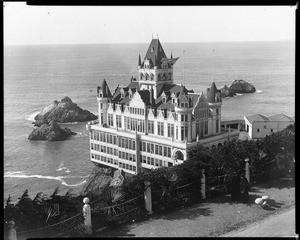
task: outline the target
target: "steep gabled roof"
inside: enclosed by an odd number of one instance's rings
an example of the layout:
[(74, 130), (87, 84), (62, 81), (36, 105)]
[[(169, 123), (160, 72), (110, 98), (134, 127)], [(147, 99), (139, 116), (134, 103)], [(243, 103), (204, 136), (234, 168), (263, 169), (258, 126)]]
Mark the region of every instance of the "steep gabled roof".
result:
[(147, 52), (144, 58), (144, 60), (146, 59), (150, 59), (152, 62), (152, 64), (157, 65), (157, 64), (160, 65), (162, 58), (166, 58), (166, 55), (163, 49), (159, 40), (160, 39), (152, 39), (151, 43), (150, 44)]
[(214, 103), (215, 101), (215, 95), (218, 91), (214, 82), (212, 82), (211, 88), (209, 90), (207, 94), (207, 99), (209, 103)]
[(270, 116), (269, 119), (271, 121), (294, 121), (294, 119), (291, 119), (293, 118), (287, 116), (284, 114), (275, 114), (277, 115)]
[(140, 94), (141, 98), (146, 105), (149, 106), (151, 104), (150, 101), (150, 91), (148, 90), (141, 90), (137, 92)]
[(101, 90), (103, 94), (103, 98), (111, 98), (112, 96), (112, 95), (105, 79), (104, 79), (100, 87), (99, 85), (97, 89), (98, 94), (100, 90)]
[(265, 121), (263, 122), (269, 121), (269, 118), (260, 114), (253, 114), (255, 115), (251, 115), (246, 117), (250, 123), (253, 123), (253, 121)]

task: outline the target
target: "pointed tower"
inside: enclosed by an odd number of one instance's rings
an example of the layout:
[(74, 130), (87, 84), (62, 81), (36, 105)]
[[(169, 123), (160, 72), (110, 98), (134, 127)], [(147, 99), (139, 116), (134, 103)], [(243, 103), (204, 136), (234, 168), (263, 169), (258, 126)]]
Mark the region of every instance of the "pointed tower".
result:
[(221, 113), (221, 109), (222, 103), (221, 94), (220, 90), (218, 90), (214, 82), (212, 82), (211, 88), (207, 89), (207, 99), (212, 119), (208, 126), (210, 130), (211, 128), (211, 134), (216, 134), (220, 133)]
[(99, 125), (107, 124), (107, 113), (108, 103), (111, 101), (112, 95), (105, 79), (104, 79), (101, 85), (97, 87), (97, 97), (98, 105), (99, 121)]
[(139, 69), (141, 66), (141, 58), (139, 53), (138, 65)]
[(158, 98), (158, 89), (157, 91), (158, 86), (167, 83), (173, 83), (173, 66), (178, 59), (179, 58), (168, 58), (165, 53), (159, 40), (160, 39), (152, 39), (144, 59), (139, 67), (139, 85), (141, 90), (149, 89), (153, 88), (154, 92), (154, 99)]

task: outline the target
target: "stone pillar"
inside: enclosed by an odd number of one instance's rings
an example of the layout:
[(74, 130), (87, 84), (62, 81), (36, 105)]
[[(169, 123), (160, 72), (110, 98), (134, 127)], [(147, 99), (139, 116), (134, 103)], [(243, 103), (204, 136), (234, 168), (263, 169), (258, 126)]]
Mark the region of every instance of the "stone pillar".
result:
[(202, 173), (201, 184), (201, 197), (202, 199), (206, 199), (206, 182), (205, 171), (206, 170), (202, 169)]
[(145, 205), (145, 207), (148, 212), (148, 214), (153, 214), (152, 207), (151, 189), (150, 182), (146, 181), (148, 182), (145, 182), (146, 189), (144, 193)]
[(86, 230), (88, 235), (92, 235), (92, 231), (91, 216), (91, 209), (89, 203), (88, 205), (89, 201), (89, 198), (85, 197), (83, 200), (84, 206), (83, 205), (83, 210), (84, 222)]
[(17, 240), (17, 236), (15, 226), (15, 222), (13, 221), (9, 221), (8, 224), (8, 240)]
[(245, 176), (249, 183), (250, 183), (250, 173), (249, 162), (249, 158), (246, 158), (245, 161)]

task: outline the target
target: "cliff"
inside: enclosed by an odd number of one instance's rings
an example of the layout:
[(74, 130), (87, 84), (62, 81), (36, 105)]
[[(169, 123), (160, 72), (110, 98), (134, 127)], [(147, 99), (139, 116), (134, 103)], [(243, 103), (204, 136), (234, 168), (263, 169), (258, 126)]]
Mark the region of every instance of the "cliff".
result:
[(33, 130), (31, 134), (29, 135), (28, 139), (31, 140), (57, 141), (61, 141), (66, 139), (70, 136), (72, 135), (76, 135), (76, 133), (72, 132), (70, 129), (66, 128), (62, 129), (56, 122), (52, 121), (48, 124), (43, 124), (39, 127)]
[(59, 122), (59, 123), (72, 122), (81, 122), (95, 120), (98, 118), (97, 116), (87, 110), (84, 110), (78, 106), (74, 103), (72, 101), (69, 97), (65, 97), (59, 102), (55, 100), (52, 104), (46, 107), (36, 116), (35, 117), (35, 126), (40, 126), (43, 124), (48, 124), (52, 121)]
[(231, 97), (237, 94), (238, 93), (254, 93), (256, 90), (256, 88), (251, 84), (243, 80), (234, 80), (230, 85), (228, 88), (225, 84), (225, 86), (221, 87), (221, 93), (222, 97)]

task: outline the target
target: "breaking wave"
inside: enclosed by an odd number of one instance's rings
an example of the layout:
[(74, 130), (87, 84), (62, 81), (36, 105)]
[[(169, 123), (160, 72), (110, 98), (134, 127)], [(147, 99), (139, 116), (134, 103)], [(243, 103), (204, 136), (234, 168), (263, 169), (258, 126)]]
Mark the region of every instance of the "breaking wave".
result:
[(25, 174), (21, 171), (16, 171), (14, 172), (7, 172), (4, 174), (4, 178), (36, 178), (43, 179), (56, 180), (60, 182), (61, 182), (61, 184), (65, 186), (74, 187), (79, 186), (87, 182), (85, 181), (87, 180), (82, 180), (78, 183), (74, 184), (69, 184), (63, 179), (74, 178), (85, 178), (89, 176), (56, 176), (58, 177), (50, 176), (46, 176), (35, 174), (37, 175), (27, 175)]

